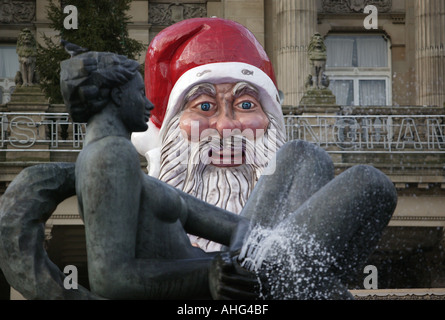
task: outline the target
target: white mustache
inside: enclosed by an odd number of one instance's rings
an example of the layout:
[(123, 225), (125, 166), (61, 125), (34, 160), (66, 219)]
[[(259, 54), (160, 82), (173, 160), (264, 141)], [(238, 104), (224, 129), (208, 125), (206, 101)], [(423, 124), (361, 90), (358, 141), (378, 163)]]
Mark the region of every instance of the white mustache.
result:
[(246, 162), (250, 164), (248, 161), (253, 161), (255, 158), (255, 143), (246, 137), (241, 135), (236, 135), (224, 138), (219, 137), (221, 136), (211, 135), (213, 136), (208, 136), (196, 143), (191, 142), (191, 153), (193, 154), (199, 151), (199, 160), (204, 164), (210, 164), (212, 160), (216, 158), (226, 160), (230, 163), (233, 157), (238, 157), (242, 156), (246, 157)]

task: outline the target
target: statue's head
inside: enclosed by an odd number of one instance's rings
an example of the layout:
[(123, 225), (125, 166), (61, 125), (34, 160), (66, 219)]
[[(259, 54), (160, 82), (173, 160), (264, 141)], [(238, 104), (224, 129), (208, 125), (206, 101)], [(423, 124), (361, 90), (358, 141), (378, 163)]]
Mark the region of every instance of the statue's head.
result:
[(36, 41), (34, 36), (32, 32), (29, 28), (24, 28), (20, 33), (17, 40), (17, 52), (20, 57), (26, 57), (35, 56), (36, 54)]
[(319, 33), (317, 31), (311, 38), (311, 39), (308, 50), (310, 52), (316, 51), (319, 52), (324, 52), (327, 50), (325, 45), (323, 36)]
[(72, 118), (76, 122), (88, 122), (91, 116), (102, 111), (107, 106), (112, 104), (123, 110), (120, 115), (131, 131), (142, 131), (146, 130), (152, 105), (145, 96), (144, 83), (139, 70), (139, 63), (124, 56), (108, 52), (88, 52), (61, 62), (60, 81), (62, 96)]
[(35, 46), (35, 38), (33, 34), (29, 28), (24, 28), (20, 33), (18, 38), (18, 42), (23, 45), (31, 46)]

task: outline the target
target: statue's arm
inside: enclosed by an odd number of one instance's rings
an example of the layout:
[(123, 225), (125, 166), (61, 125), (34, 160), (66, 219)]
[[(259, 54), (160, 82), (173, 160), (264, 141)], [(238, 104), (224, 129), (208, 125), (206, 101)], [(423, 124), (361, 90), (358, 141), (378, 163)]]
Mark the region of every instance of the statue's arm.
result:
[(187, 194), (181, 192), (181, 197), (185, 204), (185, 213), (182, 217), (185, 230), (189, 233), (217, 242), (229, 247), (234, 251), (239, 250), (241, 247), (250, 225), (249, 220), (243, 217), (207, 203)]
[[(91, 289), (95, 293), (106, 298), (114, 298), (123, 299), (130, 298), (139, 299), (162, 298), (183, 298), (193, 296), (204, 296), (209, 297), (208, 278), (208, 268), (211, 262), (211, 258), (180, 260), (140, 259), (136, 258), (136, 243), (140, 202), (142, 194), (142, 173), (136, 152), (133, 147), (128, 145), (125, 141), (121, 142), (114, 140), (113, 143), (96, 142), (94, 146), (79, 158), (77, 165), (76, 182), (82, 208), (86, 232), (89, 275)], [(159, 243), (154, 243), (152, 247), (162, 244), (163, 239), (159, 239)], [(116, 155), (113, 150), (119, 150)]]
[(238, 250), (241, 247), (244, 236), (247, 232), (250, 224), (250, 220), (210, 204), (175, 188), (155, 178), (145, 175), (145, 185), (151, 190), (157, 190), (156, 195), (156, 208), (153, 199), (150, 200), (153, 210), (156, 210), (159, 218), (167, 222), (175, 222), (178, 218), (181, 222), (186, 232), (227, 246), (234, 250)]

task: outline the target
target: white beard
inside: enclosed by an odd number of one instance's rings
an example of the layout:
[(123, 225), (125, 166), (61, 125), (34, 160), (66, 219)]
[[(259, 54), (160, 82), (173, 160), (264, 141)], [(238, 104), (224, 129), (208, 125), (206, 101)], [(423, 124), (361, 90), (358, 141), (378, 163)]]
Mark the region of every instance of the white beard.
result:
[[(284, 135), (277, 127), (273, 117), (269, 115), (270, 125), (265, 134), (254, 141), (237, 136), (233, 139), (237, 142), (231, 142), (227, 140), (221, 141), (219, 137), (201, 140), (197, 143), (191, 143), (184, 138), (179, 127), (180, 114), (170, 121), (166, 134), (162, 142), (161, 157), (161, 163), (159, 179), (183, 191), (211, 204), (237, 214), (240, 213), (260, 176), (279, 148), (284, 142)], [(245, 163), (235, 167), (218, 167), (210, 164), (209, 151), (212, 146), (219, 149), (220, 142), (225, 146), (236, 145), (242, 140), (245, 144)], [(191, 242), (206, 251), (220, 251), (222, 245), (190, 234)]]

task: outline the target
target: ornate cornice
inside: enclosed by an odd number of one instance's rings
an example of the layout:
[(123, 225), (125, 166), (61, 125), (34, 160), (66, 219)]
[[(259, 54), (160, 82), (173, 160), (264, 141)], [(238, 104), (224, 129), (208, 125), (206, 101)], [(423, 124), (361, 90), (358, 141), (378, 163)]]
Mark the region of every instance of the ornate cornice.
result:
[(392, 8), (392, 0), (322, 0), (322, 13), (334, 13), (338, 14), (343, 13), (363, 13), (363, 9), (368, 5), (373, 5), (377, 7), (379, 13), (389, 12)]
[(28, 23), (32, 22), (35, 18), (36, 10), (36, 4), (34, 0), (4, 0), (0, 2), (0, 24), (19, 24)]
[(179, 3), (176, 2), (172, 3), (150, 3), (149, 6), (149, 21), (148, 21), (151, 25), (168, 26), (172, 24), (185, 19), (203, 17), (207, 17), (207, 11), (205, 3)]

